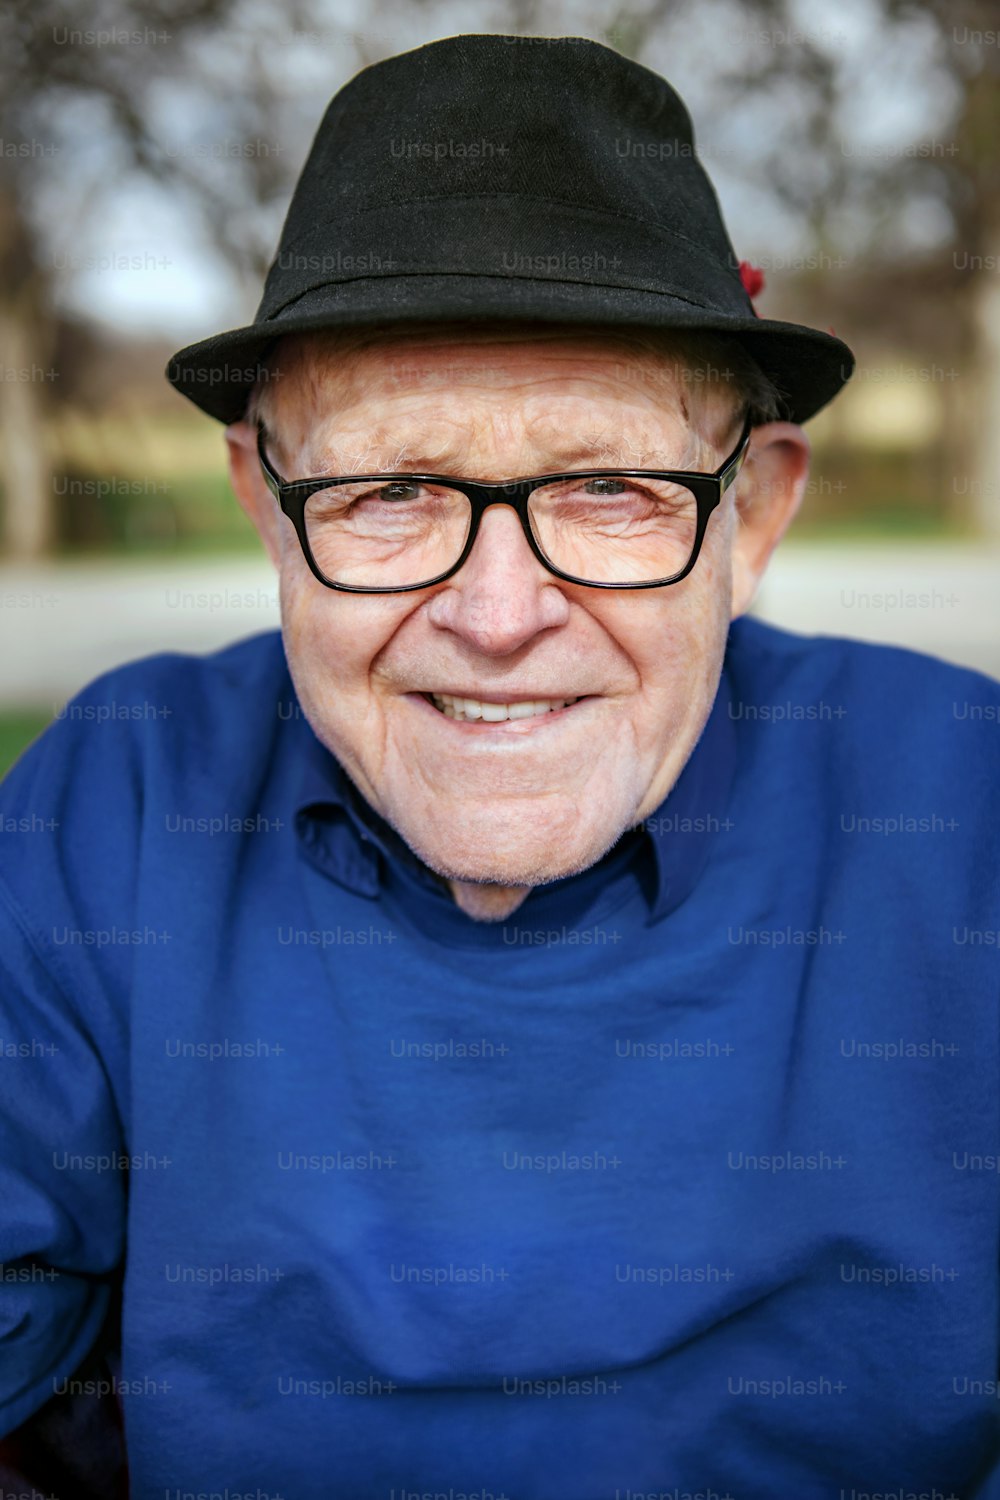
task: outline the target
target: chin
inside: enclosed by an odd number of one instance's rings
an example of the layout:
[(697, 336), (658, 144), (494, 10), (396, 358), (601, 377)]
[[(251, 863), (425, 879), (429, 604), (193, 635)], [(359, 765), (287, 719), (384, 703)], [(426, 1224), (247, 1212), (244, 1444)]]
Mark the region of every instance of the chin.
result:
[(627, 825), (584, 830), (576, 826), (569, 838), (540, 838), (537, 822), (527, 828), (520, 819), (499, 829), (493, 824), (478, 837), (465, 836), (461, 841), (442, 841), (431, 830), (424, 839), (415, 830), (402, 828), (398, 830), (427, 866), (446, 880), (505, 886), (538, 886), (579, 873), (593, 865), (615, 844)]

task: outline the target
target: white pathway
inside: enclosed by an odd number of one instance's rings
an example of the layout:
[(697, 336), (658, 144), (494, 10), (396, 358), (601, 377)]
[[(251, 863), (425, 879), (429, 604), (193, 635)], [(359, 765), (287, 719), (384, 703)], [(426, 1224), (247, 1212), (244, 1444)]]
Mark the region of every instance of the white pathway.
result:
[[(122, 661), (163, 649), (206, 651), (279, 623), (275, 576), (266, 561), (215, 558), (177, 563), (63, 563), (28, 568), (0, 565), (0, 709), (35, 707), (52, 711), (89, 679)], [(910, 646), (1000, 677), (1000, 550), (982, 545), (787, 545), (776, 553), (754, 609), (760, 617), (799, 632), (844, 635)]]

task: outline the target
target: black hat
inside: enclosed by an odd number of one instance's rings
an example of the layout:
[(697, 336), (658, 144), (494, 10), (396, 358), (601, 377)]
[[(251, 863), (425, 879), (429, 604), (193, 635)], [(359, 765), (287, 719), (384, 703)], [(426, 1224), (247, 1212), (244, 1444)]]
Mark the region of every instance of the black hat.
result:
[(808, 327), (757, 317), (707, 175), (695, 154), (691, 121), (683, 101), (662, 77), (605, 46), (579, 37), (542, 38), (473, 33), (436, 41), (362, 69), (330, 102), (297, 185), (254, 323), (186, 347), (173, 357), (165, 372), (174, 386), (203, 410), (226, 423), (241, 418), (259, 367), (280, 335), (324, 328), (471, 318), (706, 330), (734, 335), (779, 390), (787, 417), (803, 422), (833, 397), (853, 372), (853, 354), (839, 339)]

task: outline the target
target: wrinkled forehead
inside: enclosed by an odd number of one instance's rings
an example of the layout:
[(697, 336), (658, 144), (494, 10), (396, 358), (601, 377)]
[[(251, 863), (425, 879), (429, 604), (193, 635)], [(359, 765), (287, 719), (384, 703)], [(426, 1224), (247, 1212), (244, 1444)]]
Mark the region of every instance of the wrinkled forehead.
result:
[(698, 380), (673, 343), (651, 331), (515, 324), (487, 325), (437, 324), (286, 335), (272, 352), (256, 408), (294, 472), (326, 472), (338, 462), (353, 471), (359, 461), (382, 467), (405, 467), (404, 452), (430, 449), (457, 462), (465, 445), (473, 451), (487, 419), (493, 431), (528, 441), (540, 453), (578, 443), (580, 459), (640, 468), (662, 462), (686, 466), (697, 462), (705, 439), (717, 428), (723, 442), (735, 401), (724, 372), (700, 364)]

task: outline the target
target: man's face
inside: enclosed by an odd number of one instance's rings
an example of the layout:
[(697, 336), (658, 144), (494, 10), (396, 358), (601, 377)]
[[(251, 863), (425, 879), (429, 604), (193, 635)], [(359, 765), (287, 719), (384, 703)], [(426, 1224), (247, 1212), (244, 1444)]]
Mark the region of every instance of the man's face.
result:
[[(567, 585), (546, 571), (534, 557), (510, 506), (487, 509), (473, 552), (459, 573), (436, 587), (397, 595), (350, 595), (324, 588), (309, 572), (291, 525), (247, 468), (233, 477), (240, 491), (255, 487), (251, 507), (280, 569), (283, 633), (291, 673), (306, 717), (370, 802), (429, 866), (453, 881), (530, 887), (588, 867), (665, 798), (698, 739), (717, 689), (732, 606), (731, 550), (736, 521), (731, 494), (712, 517), (697, 567), (682, 583), (662, 589), (614, 591)], [(663, 359), (629, 338), (582, 332), (520, 333), (487, 328), (456, 333), (443, 329), (417, 334), (388, 330), (347, 341), (340, 359), (295, 358), (273, 390), (271, 457), (286, 478), (410, 468), (486, 480), (609, 464), (600, 447), (637, 456), (630, 467), (714, 467), (731, 450), (740, 425), (724, 393), (714, 419), (721, 448), (702, 447), (682, 408), (682, 381), (668, 374)], [(456, 721), (429, 701), (442, 693), (495, 705), (567, 701), (569, 706), (502, 721)]]

